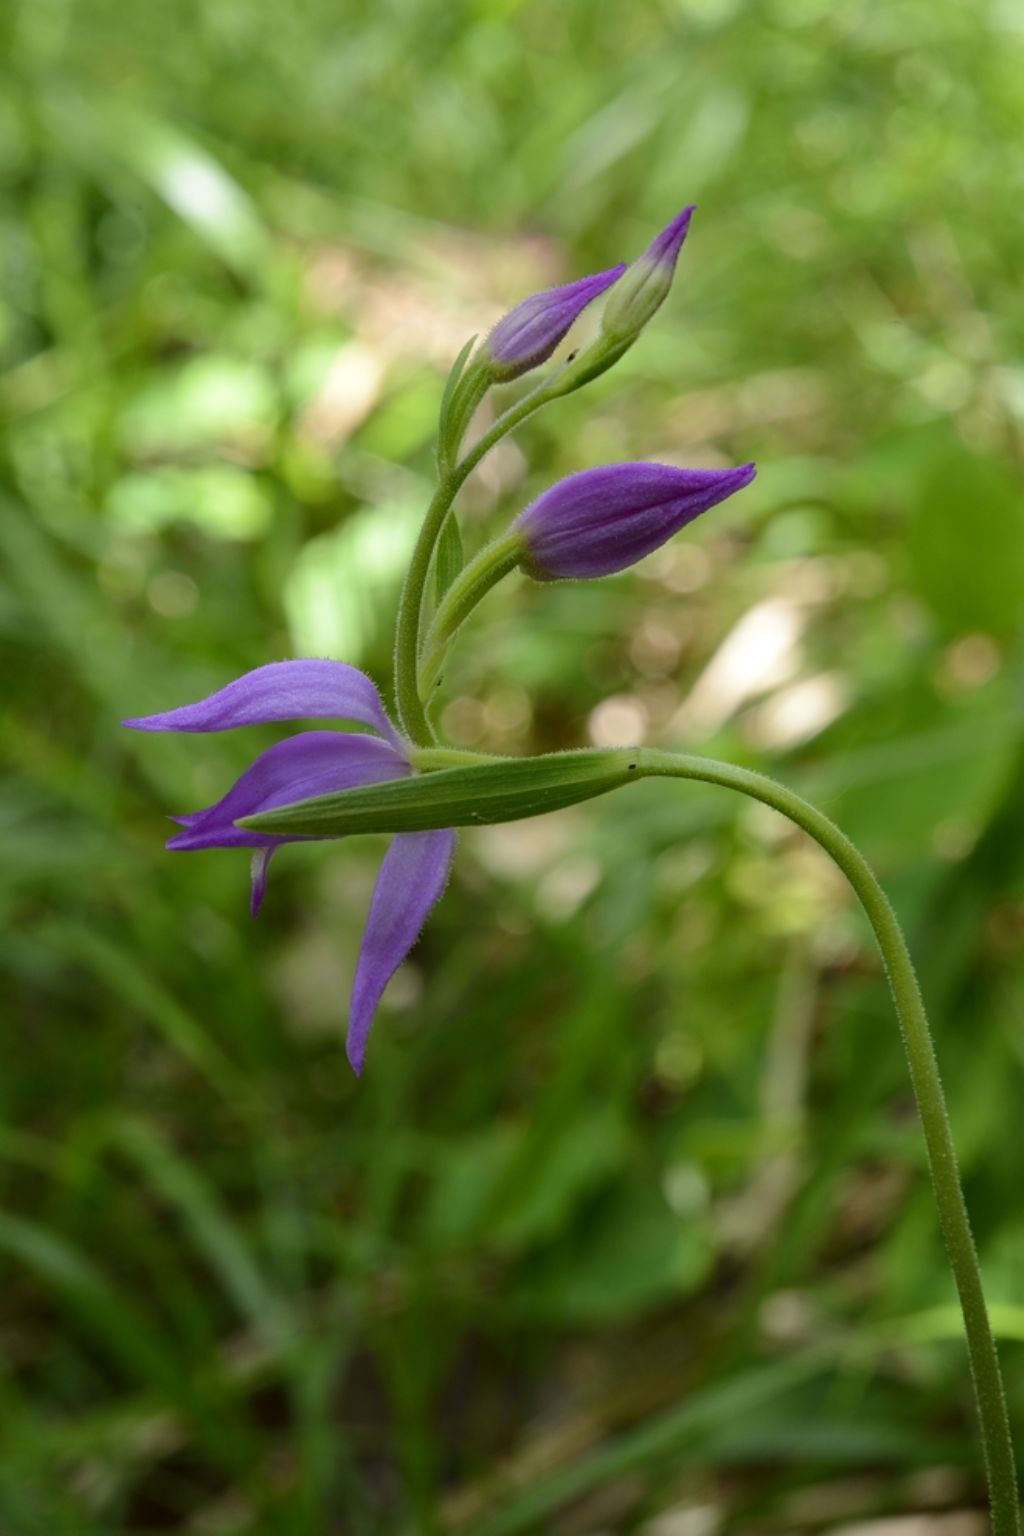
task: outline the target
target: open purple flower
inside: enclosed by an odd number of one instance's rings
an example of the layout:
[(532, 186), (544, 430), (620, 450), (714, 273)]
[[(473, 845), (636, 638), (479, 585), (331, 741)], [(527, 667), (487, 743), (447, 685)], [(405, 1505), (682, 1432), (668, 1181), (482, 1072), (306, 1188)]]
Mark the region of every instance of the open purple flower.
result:
[(621, 571), (660, 546), (689, 522), (751, 482), (756, 472), (752, 462), (735, 469), (689, 469), (654, 463), (635, 462), (594, 468), (575, 473), (551, 487), (520, 514), (513, 525), (525, 548), (518, 562), (527, 574), (538, 580), (600, 577)]
[[(301, 719), (332, 719), (356, 722), (379, 734), (372, 735), (313, 730), (284, 739), (261, 754), (220, 801), (205, 810), (175, 818), (183, 828), (166, 845), (175, 852), (234, 846), (253, 850), (251, 911), (255, 917), (264, 898), (269, 860), (281, 843), (311, 839), (259, 833), (236, 826), (238, 819), (314, 796), (411, 775), (406, 744), (388, 718), (372, 680), (356, 668), (339, 661), (308, 659), (272, 663), (251, 671), (200, 702), (147, 717), (124, 720), (123, 725), (145, 731), (208, 732), (255, 724)], [(351, 998), (347, 1051), (354, 1070), (360, 1073), (374, 1013), (388, 981), (414, 945), (425, 920), (445, 889), (457, 839), (453, 829), (395, 835), (380, 869), (363, 938)]]
[(482, 354), (491, 378), (499, 382), (510, 381), (538, 366), (549, 358), (582, 311), (626, 271), (624, 262), (604, 272), (591, 275), (568, 284), (539, 292), (522, 301), (497, 322), (483, 345)]

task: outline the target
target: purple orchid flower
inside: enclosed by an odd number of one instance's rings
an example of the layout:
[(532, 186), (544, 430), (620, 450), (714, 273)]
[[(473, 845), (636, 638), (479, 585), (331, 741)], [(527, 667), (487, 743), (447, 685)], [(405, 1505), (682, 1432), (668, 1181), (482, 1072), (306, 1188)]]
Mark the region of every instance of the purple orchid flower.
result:
[(695, 205), (690, 205), (682, 210), (655, 238), (647, 249), (629, 268), (609, 300), (602, 318), (602, 332), (611, 339), (625, 341), (634, 339), (649, 321), (665, 299), (671, 287), (680, 250), (688, 232)]
[(510, 381), (538, 366), (549, 358), (579, 315), (593, 300), (617, 281), (626, 270), (626, 264), (622, 263), (610, 269), (561, 286), (539, 292), (522, 301), (497, 322), (483, 345), (481, 356), (492, 379), (498, 382)]
[[(255, 917), (264, 898), (270, 857), (282, 843), (316, 839), (259, 833), (236, 826), (237, 819), (306, 798), (411, 775), (407, 745), (387, 716), (373, 681), (358, 669), (336, 660), (307, 659), (271, 663), (249, 672), (200, 702), (151, 716), (124, 720), (124, 726), (145, 731), (211, 732), (248, 725), (304, 719), (333, 719), (359, 723), (379, 734), (369, 735), (323, 730), (305, 731), (277, 743), (259, 756), (220, 801), (205, 810), (174, 818), (183, 828), (166, 845), (177, 852), (234, 846), (253, 850), (251, 910)], [(360, 1074), (374, 1013), (388, 981), (408, 954), (447, 883), (456, 844), (454, 829), (396, 834), (383, 861), (370, 906), (351, 997), (347, 1050), (353, 1070)]]
[(536, 580), (602, 577), (625, 569), (667, 541), (684, 526), (752, 481), (756, 472), (753, 462), (727, 470), (679, 468), (658, 463), (636, 462), (594, 468), (575, 473), (551, 487), (520, 514), (513, 525), (524, 547), (519, 563), (522, 569)]

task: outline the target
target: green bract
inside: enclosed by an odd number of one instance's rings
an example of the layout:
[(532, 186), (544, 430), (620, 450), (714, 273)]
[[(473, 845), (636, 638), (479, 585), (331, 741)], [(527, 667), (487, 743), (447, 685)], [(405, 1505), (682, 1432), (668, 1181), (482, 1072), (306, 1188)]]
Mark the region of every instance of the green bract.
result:
[[(505, 822), (558, 810), (616, 789), (638, 776), (640, 754), (635, 749), (569, 751), (522, 759), (482, 758), (468, 766), (446, 767), (365, 787), (319, 796), (242, 819), (237, 825), (263, 833), (331, 838), (359, 833), (396, 833)], [(422, 769), (445, 763), (455, 754), (422, 750), (411, 755), (415, 766)]]

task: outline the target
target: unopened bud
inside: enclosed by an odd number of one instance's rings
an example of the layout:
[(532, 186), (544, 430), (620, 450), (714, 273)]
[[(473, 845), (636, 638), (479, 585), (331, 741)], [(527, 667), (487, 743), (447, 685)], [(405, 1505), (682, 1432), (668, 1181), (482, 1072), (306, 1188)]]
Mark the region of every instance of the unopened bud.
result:
[(626, 270), (625, 263), (569, 284), (539, 292), (525, 299), (498, 321), (481, 348), (480, 360), (494, 382), (508, 382), (538, 366), (550, 357), (581, 312), (598, 296), (618, 280)]
[(654, 315), (666, 297), (672, 285), (679, 252), (687, 234), (694, 209), (693, 204), (684, 209), (655, 239), (644, 254), (627, 269), (608, 301), (602, 319), (602, 333), (610, 339), (624, 341), (634, 339)]
[(512, 528), (524, 541), (520, 567), (535, 580), (602, 577), (629, 567), (660, 546), (699, 515), (751, 482), (756, 472), (752, 462), (735, 469), (690, 469), (639, 461), (590, 469), (570, 476), (550, 488), (519, 515)]

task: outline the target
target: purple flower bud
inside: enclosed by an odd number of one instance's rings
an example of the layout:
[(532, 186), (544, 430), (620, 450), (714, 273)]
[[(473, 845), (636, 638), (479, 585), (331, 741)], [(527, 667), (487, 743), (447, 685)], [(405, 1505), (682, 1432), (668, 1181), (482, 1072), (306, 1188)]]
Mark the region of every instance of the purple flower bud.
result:
[(670, 290), (680, 249), (686, 237), (695, 206), (691, 205), (682, 210), (672, 222), (659, 234), (640, 258), (632, 264), (609, 300), (602, 318), (602, 332), (612, 340), (632, 340), (649, 321), (664, 300)]
[(538, 366), (549, 358), (581, 312), (625, 272), (625, 263), (562, 286), (539, 292), (525, 299), (498, 321), (482, 347), (481, 358), (493, 380), (499, 382), (512, 380)]
[(514, 525), (524, 544), (521, 568), (536, 580), (598, 577), (619, 572), (660, 546), (696, 517), (751, 482), (756, 472), (752, 462), (735, 469), (689, 469), (654, 463), (638, 462), (594, 468), (571, 475), (550, 488), (520, 514)]

